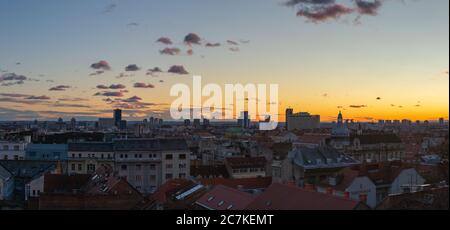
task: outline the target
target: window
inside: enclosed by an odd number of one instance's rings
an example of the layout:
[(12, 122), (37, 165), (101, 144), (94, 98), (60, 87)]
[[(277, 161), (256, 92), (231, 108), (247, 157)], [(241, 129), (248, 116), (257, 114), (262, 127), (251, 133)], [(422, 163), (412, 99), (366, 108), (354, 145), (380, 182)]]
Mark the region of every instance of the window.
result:
[(18, 145), (15, 145), (14, 147), (14, 151), (19, 151), (19, 149), (20, 149)]
[(4, 145), (3, 148), (4, 151), (8, 151), (9, 150), (9, 146), (8, 145)]
[(104, 154), (101, 154), (101, 159), (104, 159)]
[(127, 165), (121, 165), (121, 170), (125, 171), (126, 169), (127, 171)]
[(77, 155), (80, 157), (78, 158), (82, 158), (82, 154)]
[(150, 166), (150, 170), (156, 170), (156, 165), (152, 164)]
[(179, 157), (180, 160), (185, 160), (186, 158), (186, 154), (180, 154)]
[(74, 171), (76, 170), (76, 165), (74, 164), (71, 165), (71, 170)]
[(140, 175), (136, 175), (136, 182), (141, 182), (142, 180), (142, 176)]
[(156, 180), (156, 175), (150, 175), (150, 180), (151, 182), (155, 182)]
[(186, 178), (186, 174), (184, 173), (180, 173), (179, 176), (180, 179), (182, 179)]
[(166, 177), (164, 177), (168, 180), (173, 178), (173, 174), (166, 174)]
[(14, 155), (14, 160), (19, 160), (19, 156), (18, 155)]
[(4, 160), (8, 160), (8, 155), (5, 155), (4, 158)]
[(89, 172), (94, 172), (96, 170), (96, 166), (93, 164), (89, 164), (88, 163), (87, 168)]
[(173, 165), (171, 164), (167, 164), (166, 167), (166, 169), (172, 169), (173, 167)]
[(82, 164), (78, 164), (78, 171), (82, 171), (83, 169)]
[(172, 160), (173, 159), (173, 155), (171, 154), (167, 154), (165, 158), (167, 160)]
[(120, 157), (121, 159), (125, 157), (124, 156), (123, 154), (120, 154)]
[(183, 169), (187, 168), (186, 164), (179, 164), (179, 169)]
[(72, 154), (72, 158), (75, 158), (75, 154)]

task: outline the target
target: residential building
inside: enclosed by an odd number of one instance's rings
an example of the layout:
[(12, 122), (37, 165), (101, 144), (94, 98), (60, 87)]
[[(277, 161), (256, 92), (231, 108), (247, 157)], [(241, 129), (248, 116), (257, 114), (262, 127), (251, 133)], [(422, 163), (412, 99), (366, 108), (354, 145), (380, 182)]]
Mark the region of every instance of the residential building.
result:
[(66, 161), (67, 159), (67, 144), (29, 144), (26, 148), (25, 160), (49, 161)]
[(233, 178), (249, 178), (266, 177), (267, 160), (263, 157), (230, 157), (225, 159), (225, 165), (227, 169), (229, 175)]
[(115, 165), (114, 160), (114, 149), (113, 143), (103, 143), (97, 142), (91, 143), (88, 142), (84, 143), (68, 143), (68, 170), (69, 174), (91, 174), (95, 172), (97, 168), (103, 165), (108, 165), (114, 168)]
[(286, 114), (287, 129), (288, 131), (299, 130), (307, 130), (320, 128), (320, 115), (310, 115), (312, 114), (306, 112), (302, 112), (294, 114), (293, 111), (288, 109), (289, 113)]
[(25, 150), (27, 146), (31, 141), (31, 137), (26, 137), (26, 141), (0, 141), (0, 159), (3, 160), (24, 160), (25, 158)]
[(295, 184), (301, 187), (305, 186), (307, 184), (316, 184), (336, 172), (346, 167), (360, 164), (356, 161), (347, 155), (341, 153), (335, 149), (328, 146), (321, 146), (312, 148), (301, 146), (297, 146), (291, 151), (290, 151), (287, 157), (279, 168), (287, 166), (287, 170), (282, 170), (280, 176), (279, 174), (273, 175), (274, 179), (284, 181), (295, 182)]
[(115, 169), (123, 179), (124, 178), (139, 191), (144, 194), (155, 192), (157, 188), (169, 180), (179, 178), (188, 178), (190, 174), (190, 152), (184, 139), (129, 139), (127, 140), (118, 140), (114, 141), (115, 160)]

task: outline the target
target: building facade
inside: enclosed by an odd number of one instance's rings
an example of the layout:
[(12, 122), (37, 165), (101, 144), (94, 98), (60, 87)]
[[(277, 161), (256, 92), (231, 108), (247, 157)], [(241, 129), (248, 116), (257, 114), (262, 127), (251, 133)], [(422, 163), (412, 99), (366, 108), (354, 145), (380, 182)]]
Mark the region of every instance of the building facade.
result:
[(118, 140), (114, 142), (115, 160), (115, 168), (120, 177), (124, 178), (139, 191), (144, 194), (148, 194), (153, 192), (168, 180), (180, 178), (187, 178), (190, 174), (190, 152), (184, 139), (130, 139), (128, 140)]
[(69, 174), (91, 174), (95, 172), (99, 166), (108, 165), (114, 168), (114, 154), (113, 143), (68, 143), (68, 170)]

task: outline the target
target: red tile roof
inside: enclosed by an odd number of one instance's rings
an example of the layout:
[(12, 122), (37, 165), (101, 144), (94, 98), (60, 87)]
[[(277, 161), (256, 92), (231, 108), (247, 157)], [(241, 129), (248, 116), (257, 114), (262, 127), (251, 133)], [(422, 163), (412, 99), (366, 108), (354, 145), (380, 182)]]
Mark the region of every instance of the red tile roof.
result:
[(216, 178), (206, 178), (200, 179), (200, 183), (206, 186), (210, 186), (223, 185), (232, 188), (236, 189), (240, 188), (248, 190), (253, 189), (262, 189), (266, 188), (270, 186), (272, 182), (272, 177), (264, 177), (260, 178), (250, 178), (238, 179)]
[(349, 200), (334, 196), (306, 190), (300, 188), (292, 185), (285, 185), (276, 183), (271, 185), (268, 189), (249, 204), (246, 209), (251, 210), (352, 210), (357, 209), (360, 203), (355, 201)]
[(235, 189), (220, 185), (218, 185), (211, 190), (200, 198), (196, 203), (197, 204), (205, 208), (212, 210), (244, 210), (247, 205), (254, 200), (254, 196), (248, 193), (243, 192)]

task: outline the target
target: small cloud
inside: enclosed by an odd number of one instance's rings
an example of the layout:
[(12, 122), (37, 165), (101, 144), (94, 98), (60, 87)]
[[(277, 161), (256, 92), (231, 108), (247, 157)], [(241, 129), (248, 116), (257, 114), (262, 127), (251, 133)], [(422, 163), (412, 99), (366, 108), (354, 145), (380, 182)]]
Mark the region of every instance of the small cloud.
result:
[(382, 98), (381, 97), (377, 97), (376, 100), (382, 100)]
[(204, 46), (208, 47), (212, 47), (210, 48), (216, 47), (220, 47), (221, 45), (221, 43), (208, 43)]
[(365, 105), (351, 105), (348, 107), (352, 108), (357, 109), (367, 108), (369, 106)]
[(190, 73), (185, 69), (185, 67), (181, 65), (175, 65), (171, 67), (170, 67), (168, 71), (170, 73), (178, 74), (182, 75), (186, 75)]
[(201, 45), (201, 40), (202, 40), (199, 35), (198, 35), (194, 33), (191, 33), (186, 36), (185, 35), (184, 41), (186, 44), (191, 45)]
[(53, 87), (48, 90), (51, 91), (66, 91), (66, 90), (71, 88), (71, 86), (65, 85), (59, 85), (54, 87)]
[(127, 26), (133, 27), (137, 27), (141, 24), (134, 22), (127, 24)]
[(325, 93), (321, 96), (324, 97), (328, 97), (330, 95), (327, 93)]
[(328, 21), (326, 20), (334, 19), (335, 20), (340, 18), (341, 16), (353, 13), (354, 10), (345, 6), (338, 4), (334, 4), (330, 5), (324, 5), (319, 7), (311, 8), (303, 8), (298, 11), (297, 16), (302, 17), (304, 17), (311, 21), (316, 23), (321, 22)]
[(170, 47), (166, 48), (162, 50), (160, 50), (160, 54), (163, 55), (168, 55), (173, 56), (178, 55), (182, 52), (181, 51), (179, 48), (173, 47), (175, 48), (168, 48)]
[(137, 96), (134, 96), (132, 97), (121, 101), (124, 102), (131, 103), (135, 103), (140, 101), (143, 99)]
[(98, 96), (113, 97), (123, 97), (124, 95), (124, 93), (122, 92), (116, 92), (106, 91), (104, 92), (99, 92), (94, 95), (94, 96)]
[(102, 71), (110, 70), (111, 68), (108, 62), (103, 60), (101, 61), (100, 61), (96, 63), (91, 64), (90, 68), (97, 70), (104, 70)]
[(134, 86), (134, 88), (154, 88), (156, 87), (152, 84), (139, 83), (135, 83)]
[(240, 44), (238, 42), (231, 40), (227, 40), (227, 44), (230, 45), (237, 46)]
[(110, 13), (118, 6), (115, 4), (110, 4), (106, 6), (103, 12), (104, 13)]
[(140, 71), (139, 70), (141, 69), (135, 64), (130, 64), (132, 65), (128, 65), (125, 69), (125, 71), (130, 72)]
[(47, 96), (28, 96), (30, 97), (26, 97), (25, 99), (30, 100), (50, 100), (51, 98)]
[(172, 45), (173, 43), (171, 39), (167, 37), (163, 37), (159, 38), (156, 42), (161, 43), (165, 45)]
[(30, 97), (30, 95), (23, 94), (9, 93), (0, 93), (0, 96), (7, 97), (17, 98), (21, 98)]
[(228, 49), (231, 51), (234, 52), (238, 52), (241, 50), (237, 47), (232, 47)]
[(370, 15), (374, 16), (378, 14), (378, 11), (381, 6), (382, 6), (382, 2), (379, 0), (355, 0), (358, 12), (361, 14)]

